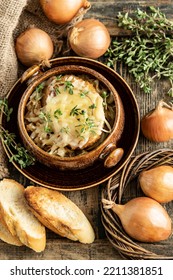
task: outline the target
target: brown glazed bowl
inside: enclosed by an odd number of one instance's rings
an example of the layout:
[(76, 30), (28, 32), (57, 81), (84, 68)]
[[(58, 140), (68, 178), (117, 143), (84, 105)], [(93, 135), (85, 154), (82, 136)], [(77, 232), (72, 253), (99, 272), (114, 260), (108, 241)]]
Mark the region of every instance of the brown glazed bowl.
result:
[[(55, 67), (34, 77), (27, 88), (23, 94), (19, 104), (17, 117), (18, 123), (19, 133), (21, 138), (24, 145), (34, 156), (39, 162), (47, 166), (64, 170), (73, 170), (82, 169), (92, 165), (97, 160), (103, 161), (106, 163), (104, 165), (106, 168), (111, 167), (118, 163), (121, 159), (123, 155), (123, 149), (118, 146), (118, 141), (121, 137), (124, 127), (124, 120), (125, 116), (123, 104), (116, 89), (102, 74), (95, 70), (88, 67), (77, 65), (70, 64), (72, 65), (64, 65), (57, 67)], [(115, 110), (114, 122), (111, 133), (100, 143), (96, 147), (85, 153), (70, 157), (62, 157), (55, 155), (50, 154), (39, 147), (35, 143), (30, 137), (27, 131), (25, 124), (24, 118), (26, 110), (26, 106), (30, 96), (38, 85), (49, 78), (55, 75), (66, 75), (64, 74), (84, 75), (82, 74), (88, 75), (92, 78), (96, 79), (113, 94)]]

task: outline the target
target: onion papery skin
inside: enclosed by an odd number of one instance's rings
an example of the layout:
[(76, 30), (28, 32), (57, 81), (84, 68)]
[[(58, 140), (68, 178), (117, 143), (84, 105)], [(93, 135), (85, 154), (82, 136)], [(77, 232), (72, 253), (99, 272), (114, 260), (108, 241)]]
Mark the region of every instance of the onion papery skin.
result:
[(52, 41), (49, 35), (44, 31), (38, 28), (33, 27), (35, 28), (30, 28), (21, 33), (16, 40), (15, 48), (17, 56), (21, 63), (27, 66), (32, 66), (39, 63), (48, 64), (48, 60), (53, 56), (54, 48), (53, 42)]
[(144, 171), (142, 171), (139, 176), (139, 183), (144, 194), (154, 199), (160, 203), (165, 203), (173, 200), (173, 167), (165, 165), (161, 166), (160, 166)]
[(171, 234), (172, 230), (171, 225), (171, 220), (167, 212), (163, 207), (163, 206), (153, 199), (146, 197), (139, 197), (132, 199), (124, 205), (113, 204), (112, 210), (119, 216), (123, 227), (127, 234), (134, 239), (143, 242), (157, 242), (162, 241), (168, 239)]
[(103, 55), (107, 50), (111, 42), (110, 35), (105, 25), (99, 21), (95, 19), (84, 19), (73, 27), (68, 36), (70, 45), (72, 49), (77, 55), (93, 59), (96, 59)]
[(160, 101), (157, 107), (153, 110), (144, 116), (141, 121), (141, 129), (144, 136), (151, 141), (156, 142), (165, 142), (170, 140), (173, 139), (173, 110), (170, 108), (164, 107), (165, 102)]
[(49, 20), (57, 24), (65, 24), (70, 22), (77, 14), (79, 10), (83, 7), (83, 8), (87, 8), (90, 7), (90, 3), (88, 1), (84, 0), (40, 0), (40, 3), (44, 13)]

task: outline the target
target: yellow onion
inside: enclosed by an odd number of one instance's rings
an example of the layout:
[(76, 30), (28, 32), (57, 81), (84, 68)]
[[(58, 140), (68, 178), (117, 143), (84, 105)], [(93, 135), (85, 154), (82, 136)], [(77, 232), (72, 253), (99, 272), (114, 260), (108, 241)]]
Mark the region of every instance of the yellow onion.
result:
[(172, 106), (169, 106), (168, 104), (161, 100), (155, 109), (151, 111), (142, 118), (141, 123), (141, 129), (144, 136), (148, 139), (154, 142), (165, 142), (170, 140), (173, 139), (173, 111)]
[(82, 7), (84, 8), (88, 8), (90, 7), (90, 3), (88, 1), (84, 0), (40, 0), (40, 3), (45, 14), (48, 19), (58, 24), (64, 24), (70, 22), (77, 14)]
[(142, 171), (139, 176), (139, 181), (141, 188), (145, 195), (146, 195), (156, 200), (161, 203), (169, 202), (169, 201), (173, 200), (173, 168), (170, 166), (166, 165), (162, 165), (148, 170)]
[(108, 201), (104, 199), (101, 201), (105, 204), (105, 208), (110, 208), (117, 214), (121, 221), (123, 227), (127, 234), (134, 239), (143, 242), (156, 242), (168, 239), (172, 231), (171, 226), (171, 220), (167, 212), (163, 207), (163, 206), (153, 199), (146, 197), (138, 197), (133, 199), (132, 199), (124, 205), (116, 204), (113, 202)]
[(84, 19), (73, 27), (69, 33), (68, 37), (70, 45), (72, 49), (77, 55), (90, 58), (95, 59), (103, 55), (109, 47), (111, 39), (110, 40), (110, 35), (107, 29), (104, 24), (99, 21), (95, 19)]
[(29, 28), (19, 35), (17, 39), (16, 40), (15, 48), (17, 56), (21, 63), (27, 66), (31, 66), (40, 63), (42, 63), (46, 65), (50, 65), (48, 60), (52, 57), (54, 50), (53, 42), (52, 41), (49, 35), (44, 31), (38, 28), (32, 27), (34, 28)]

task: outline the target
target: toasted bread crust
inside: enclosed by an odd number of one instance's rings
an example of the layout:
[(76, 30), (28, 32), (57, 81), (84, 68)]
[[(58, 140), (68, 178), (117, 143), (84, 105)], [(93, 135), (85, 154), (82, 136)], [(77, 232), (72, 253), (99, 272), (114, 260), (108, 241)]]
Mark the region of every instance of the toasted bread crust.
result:
[(33, 212), (40, 221), (48, 228), (56, 233), (60, 235), (68, 238), (72, 240), (78, 240), (83, 243), (91, 243), (94, 241), (95, 235), (92, 227), (88, 220), (82, 211), (69, 199), (61, 193), (55, 190), (51, 190), (43, 187), (28, 186), (25, 190), (25, 197), (29, 205)]
[(0, 239), (5, 242), (9, 244), (18, 246), (22, 246), (23, 244), (19, 239), (17, 236), (13, 236), (10, 232), (5, 224), (5, 223), (2, 216), (1, 215), (0, 213)]
[(30, 210), (24, 196), (24, 187), (20, 184), (14, 180), (10, 179), (3, 179), (0, 183), (0, 212), (2, 217), (5, 225), (11, 234), (13, 236), (19, 239), (21, 243), (22, 243), (37, 252), (43, 251), (45, 249), (46, 241), (46, 237), (45, 228), (36, 218)]

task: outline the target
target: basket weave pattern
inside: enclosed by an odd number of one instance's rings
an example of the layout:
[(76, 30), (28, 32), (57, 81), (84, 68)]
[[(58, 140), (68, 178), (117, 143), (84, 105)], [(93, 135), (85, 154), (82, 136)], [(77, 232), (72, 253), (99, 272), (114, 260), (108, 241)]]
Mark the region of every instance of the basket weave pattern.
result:
[[(141, 171), (153, 168), (154, 167), (162, 165), (169, 165), (173, 166), (173, 150), (169, 149), (160, 149), (152, 152), (148, 152), (132, 157), (125, 166), (120, 173), (111, 178), (108, 182), (106, 186), (102, 191), (102, 200), (106, 199), (120, 204), (124, 204), (127, 201), (136, 196), (145, 196), (142, 192), (139, 187), (138, 181), (138, 176)], [(110, 209), (106, 209), (106, 208), (103, 202), (101, 206), (102, 218), (102, 222), (105, 229), (106, 235), (108, 239), (113, 246), (119, 253), (123, 258), (128, 259), (137, 259), (135, 260), (144, 259), (148, 260), (151, 259), (173, 259), (173, 253), (170, 255), (170, 250), (171, 242), (173, 242), (173, 236), (169, 237), (166, 241), (154, 243), (141, 243), (137, 241), (133, 240), (127, 235), (122, 226), (119, 217)], [(172, 207), (172, 202), (165, 204), (163, 204), (172, 220), (173, 220)], [(131, 198), (128, 194), (129, 189), (131, 189)]]

